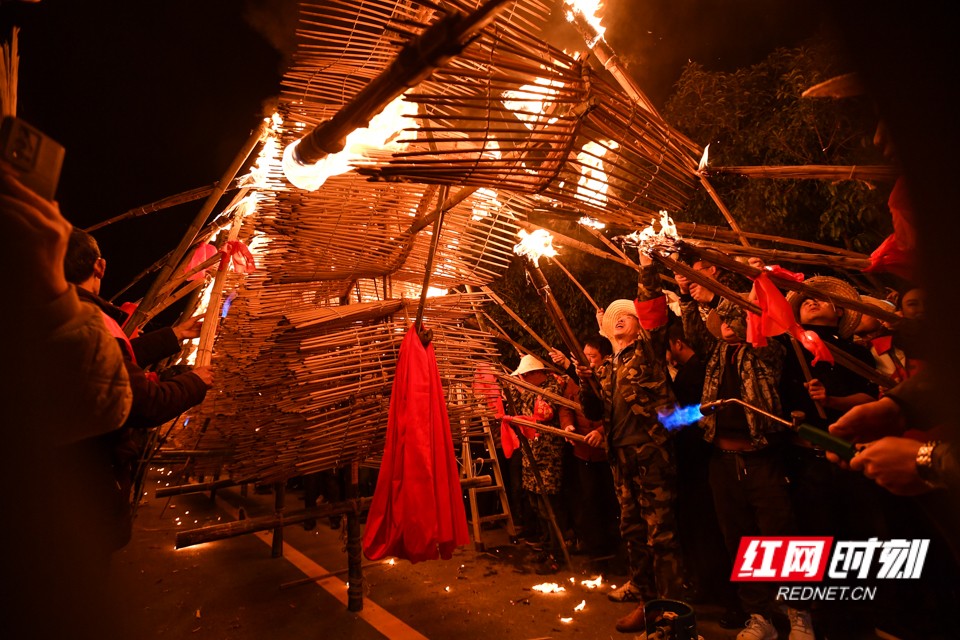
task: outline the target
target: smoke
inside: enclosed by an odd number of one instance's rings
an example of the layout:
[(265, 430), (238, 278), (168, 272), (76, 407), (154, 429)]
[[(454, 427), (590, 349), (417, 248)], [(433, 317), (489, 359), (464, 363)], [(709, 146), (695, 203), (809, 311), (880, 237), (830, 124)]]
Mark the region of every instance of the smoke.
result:
[(282, 55), (281, 72), (285, 71), (291, 61), (296, 48), (296, 31), (299, 15), (299, 2), (295, 0), (246, 0), (243, 11), (243, 20)]

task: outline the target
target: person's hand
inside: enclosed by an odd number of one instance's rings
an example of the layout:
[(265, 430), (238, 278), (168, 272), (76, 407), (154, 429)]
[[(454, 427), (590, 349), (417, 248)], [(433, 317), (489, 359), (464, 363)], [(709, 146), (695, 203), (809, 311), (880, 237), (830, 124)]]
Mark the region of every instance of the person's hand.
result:
[(748, 257), (747, 262), (748, 265), (757, 269), (764, 269), (765, 263), (763, 259), (758, 257)]
[(651, 256), (646, 252), (641, 250), (639, 253), (639, 262), (640, 266), (644, 266), (645, 267), (653, 264), (653, 260)]
[(680, 293), (685, 295), (690, 293), (690, 289), (692, 282), (685, 276), (675, 272), (674, 276), (677, 284), (679, 288)]
[(200, 366), (192, 369), (191, 372), (198, 376), (206, 385), (209, 388), (213, 386), (214, 378), (211, 368), (207, 366)]
[(575, 429), (574, 425), (568, 425), (562, 428), (565, 432), (572, 433), (576, 430)]
[(697, 302), (704, 303), (708, 303), (712, 301), (715, 294), (707, 288), (695, 283), (690, 283), (690, 294)]
[(560, 351), (554, 348), (549, 351), (549, 355), (554, 364), (558, 365), (561, 369), (566, 370), (569, 365), (571, 364), (571, 360)]
[(203, 319), (203, 315), (197, 315), (187, 320), (172, 327), (174, 333), (179, 341), (200, 337), (200, 333)]
[(920, 478), (917, 471), (916, 462), (917, 453), (922, 443), (912, 439), (893, 437), (884, 437), (861, 450), (850, 462), (850, 469), (863, 472), (866, 477), (874, 480), (877, 484), (895, 495), (906, 496), (918, 495), (930, 491), (931, 487)]
[(887, 436), (901, 434), (905, 429), (905, 423), (899, 406), (891, 399), (886, 397), (876, 401), (854, 406), (829, 427), (829, 432), (833, 435), (840, 437), (852, 442), (868, 442)]
[(822, 405), (826, 402), (827, 396), (827, 391), (825, 386), (817, 379), (812, 379), (808, 382), (804, 383), (810, 397), (813, 401)]
[(585, 435), (585, 443), (593, 447), (598, 448), (602, 447), (604, 439), (603, 435), (597, 430), (593, 430)]
[(577, 363), (576, 370), (578, 377), (582, 380), (586, 380), (593, 377), (593, 369), (589, 365), (585, 365)]
[(36, 307), (51, 302), (69, 289), (64, 273), (63, 263), (72, 226), (61, 214), (57, 203), (46, 200), (22, 184), (5, 165), (0, 165), (0, 237), (3, 243), (0, 247), (1, 264), (5, 273), (17, 275), (7, 279), (8, 294), (13, 296), (13, 308), (19, 308), (20, 304)]

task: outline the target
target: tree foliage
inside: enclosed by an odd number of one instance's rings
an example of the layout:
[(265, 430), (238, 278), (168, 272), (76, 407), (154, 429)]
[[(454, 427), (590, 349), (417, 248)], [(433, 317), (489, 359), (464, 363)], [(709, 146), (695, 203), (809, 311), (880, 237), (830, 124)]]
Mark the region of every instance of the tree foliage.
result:
[[(801, 98), (804, 89), (848, 70), (829, 42), (818, 40), (798, 49), (777, 49), (762, 63), (733, 72), (709, 72), (700, 64), (689, 62), (663, 112), (668, 122), (702, 145), (709, 144), (710, 166), (864, 165), (885, 163), (871, 142), (877, 121), (872, 103), (865, 96), (840, 99)], [(791, 180), (715, 176), (711, 181), (743, 230), (772, 234), (835, 245), (868, 253), (891, 231), (886, 201), (891, 185), (875, 185), (857, 181)], [(726, 222), (707, 194), (701, 192), (685, 211), (678, 212), (677, 219), (722, 225)]]

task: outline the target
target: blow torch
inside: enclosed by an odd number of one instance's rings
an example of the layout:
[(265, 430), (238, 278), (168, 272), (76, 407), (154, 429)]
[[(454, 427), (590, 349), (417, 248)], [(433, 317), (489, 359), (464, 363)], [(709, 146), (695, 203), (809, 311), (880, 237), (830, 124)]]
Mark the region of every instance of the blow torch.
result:
[(745, 408), (769, 418), (786, 426), (796, 433), (799, 437), (836, 455), (844, 461), (850, 461), (859, 451), (857, 445), (832, 435), (825, 431), (804, 422), (805, 414), (801, 411), (791, 411), (791, 422), (736, 398), (727, 398), (701, 404), (700, 409), (702, 414), (707, 415), (728, 404), (737, 404)]

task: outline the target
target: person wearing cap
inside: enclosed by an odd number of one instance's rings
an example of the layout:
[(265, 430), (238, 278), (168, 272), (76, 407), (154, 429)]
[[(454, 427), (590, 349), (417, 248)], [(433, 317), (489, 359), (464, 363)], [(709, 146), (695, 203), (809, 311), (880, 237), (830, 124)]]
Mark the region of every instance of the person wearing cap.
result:
[[(522, 456), (522, 487), (539, 524), (543, 550), (536, 573), (545, 574), (555, 573), (560, 569), (556, 559), (563, 553), (559, 545), (566, 543), (563, 539), (557, 541), (544, 502), (548, 500), (561, 531), (565, 530), (565, 512), (560, 498), (563, 474), (563, 459), (565, 440), (562, 436), (536, 431), (531, 428), (522, 428), (529, 441), (534, 460)], [(560, 428), (558, 405), (535, 392), (511, 386), (504, 390), (511, 395), (512, 405), (519, 415), (551, 427)], [(527, 354), (522, 357), (518, 366), (511, 374), (532, 385), (557, 396), (564, 395), (567, 384), (563, 378), (548, 371), (541, 361), (532, 355)], [(533, 474), (534, 463), (543, 484), (542, 492)]]
[[(574, 530), (580, 544), (579, 549), (589, 557), (591, 567), (598, 572), (603, 572), (607, 566), (607, 560), (617, 552), (620, 540), (618, 531), (619, 517), (619, 505), (611, 471), (603, 445), (605, 432), (602, 420), (590, 420), (578, 409), (562, 405), (559, 409), (560, 425), (564, 430), (584, 436), (583, 442), (572, 441), (572, 456), (567, 459), (572, 471), (571, 478), (576, 480), (571, 492), (570, 507)], [(612, 356), (612, 345), (609, 340), (598, 334), (581, 339), (585, 358), (593, 366), (598, 366)], [(564, 396), (576, 403), (579, 399), (579, 384), (568, 384)], [(563, 362), (554, 361), (562, 367)], [(578, 378), (573, 378), (574, 382), (579, 382)]]
[[(786, 456), (787, 468), (799, 535), (827, 535), (850, 539), (868, 538), (883, 528), (886, 517), (883, 512), (878, 488), (859, 474), (839, 468), (829, 462), (824, 451), (797, 437), (791, 437)], [(875, 400), (878, 395), (877, 386), (840, 365), (822, 361), (812, 364), (812, 354), (802, 349), (802, 354), (810, 370), (811, 380), (807, 381), (796, 354), (786, 359), (780, 388), (784, 414), (787, 418), (795, 411), (802, 411), (806, 423), (824, 430), (851, 408)], [(861, 300), (854, 286), (830, 275), (806, 278), (805, 284), (821, 292), (826, 300), (807, 296), (798, 292), (789, 292), (786, 298), (802, 328), (817, 334), (823, 342), (840, 349), (872, 367), (874, 360), (868, 349), (853, 342), (852, 336), (860, 321), (860, 312), (843, 307), (843, 300)], [(870, 628), (871, 605), (844, 603), (843, 607), (825, 603), (816, 612), (814, 624), (829, 635), (850, 635)], [(822, 409), (826, 418), (819, 417), (818, 408)]]
[[(713, 445), (708, 466), (709, 483), (716, 514), (730, 558), (735, 558), (743, 536), (787, 536), (796, 533), (796, 522), (790, 500), (782, 454), (784, 425), (733, 402), (701, 417), (702, 438)], [(691, 282), (681, 274), (674, 274), (679, 287), (684, 332), (691, 347), (707, 363), (700, 402), (707, 403), (730, 398), (740, 400), (771, 414), (778, 415), (781, 408), (777, 389), (785, 353), (784, 345), (772, 339), (765, 347), (753, 347), (746, 341), (746, 317), (744, 311), (730, 300), (721, 299), (705, 323), (690, 292)], [(778, 609), (774, 589), (763, 582), (742, 582), (736, 590), (744, 615), (740, 622), (743, 627), (737, 640), (773, 640), (778, 636), (773, 621)], [(810, 613), (798, 608), (788, 607), (792, 640), (814, 639)]]
[[(627, 545), (631, 579), (608, 595), (611, 600), (640, 602), (639, 606), (630, 614), (618, 620), (616, 627), (621, 633), (645, 630), (643, 601), (656, 598), (682, 598), (682, 564), (674, 510), (676, 474), (674, 454), (669, 432), (660, 421), (658, 411), (671, 411), (676, 405), (664, 356), (667, 346), (667, 303), (660, 287), (658, 270), (650, 258), (641, 252), (637, 300), (616, 300), (607, 307), (603, 317), (603, 331), (614, 344), (614, 356), (595, 369), (582, 364), (577, 371), (582, 381), (580, 397), (585, 415), (591, 419), (603, 419), (608, 452), (621, 509), (620, 535)], [(588, 381), (593, 376), (599, 381), (601, 396), (595, 395)]]

